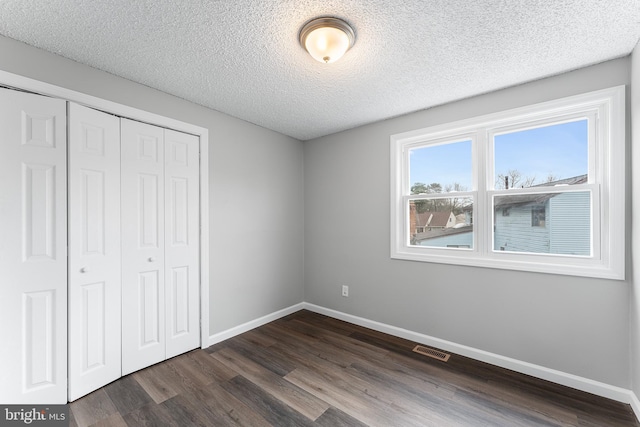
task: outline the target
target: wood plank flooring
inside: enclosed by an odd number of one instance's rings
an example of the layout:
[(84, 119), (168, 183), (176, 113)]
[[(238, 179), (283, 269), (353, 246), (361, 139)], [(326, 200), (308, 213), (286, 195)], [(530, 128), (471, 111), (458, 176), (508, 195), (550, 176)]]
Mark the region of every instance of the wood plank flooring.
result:
[(76, 401), (71, 404), (71, 426), (325, 426), (439, 426), (568, 426), (593, 427), (640, 426), (629, 406), (453, 354), (447, 363), (411, 352), (416, 343), (367, 329), (307, 311), (300, 311), (291, 315), (203, 350), (195, 350), (122, 378)]

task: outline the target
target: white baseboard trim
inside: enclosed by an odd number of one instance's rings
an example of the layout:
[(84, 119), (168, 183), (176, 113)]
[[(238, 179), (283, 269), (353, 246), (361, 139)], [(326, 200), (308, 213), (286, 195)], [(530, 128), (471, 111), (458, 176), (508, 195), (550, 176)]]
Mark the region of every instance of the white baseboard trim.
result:
[(582, 377), (496, 354), (404, 329), (308, 303), (302, 303), (305, 309), (361, 326), (454, 353), (494, 365), (539, 378), (628, 404), (634, 405), (632, 397), (636, 397), (634, 410), (636, 415), (640, 416), (637, 397), (629, 390)]
[(467, 346), (375, 321), (305, 302), (302, 302), (216, 334), (209, 336), (208, 345), (212, 345), (233, 337), (298, 311), (304, 309), (361, 326), (454, 353), (494, 365), (590, 393), (630, 405), (640, 422), (640, 401), (638, 397), (633, 391), (571, 374), (537, 365)]
[(640, 422), (640, 400), (636, 394), (632, 391), (629, 392), (630, 396), (630, 404), (639, 422)]
[(243, 333), (283, 317), (301, 310), (304, 308), (304, 303), (299, 303), (294, 305), (256, 319), (218, 333), (209, 336), (207, 347)]

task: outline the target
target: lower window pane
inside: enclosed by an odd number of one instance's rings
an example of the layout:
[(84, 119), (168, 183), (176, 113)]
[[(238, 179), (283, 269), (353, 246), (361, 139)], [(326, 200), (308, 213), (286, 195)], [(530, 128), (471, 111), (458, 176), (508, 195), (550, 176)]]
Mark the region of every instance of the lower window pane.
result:
[(493, 247), (494, 251), (500, 251), (591, 256), (591, 192), (576, 192), (516, 195), (494, 196), (494, 208)]
[(415, 246), (444, 248), (473, 249), (473, 201), (471, 197), (448, 198), (421, 200), (413, 200), (409, 202), (410, 245)]

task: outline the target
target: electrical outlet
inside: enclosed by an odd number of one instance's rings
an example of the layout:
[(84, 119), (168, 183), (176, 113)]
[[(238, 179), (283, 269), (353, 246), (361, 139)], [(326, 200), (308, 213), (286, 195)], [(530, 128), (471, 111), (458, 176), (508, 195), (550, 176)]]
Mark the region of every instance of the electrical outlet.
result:
[(347, 285), (343, 285), (342, 288), (342, 296), (344, 297), (348, 297), (349, 295), (349, 287)]

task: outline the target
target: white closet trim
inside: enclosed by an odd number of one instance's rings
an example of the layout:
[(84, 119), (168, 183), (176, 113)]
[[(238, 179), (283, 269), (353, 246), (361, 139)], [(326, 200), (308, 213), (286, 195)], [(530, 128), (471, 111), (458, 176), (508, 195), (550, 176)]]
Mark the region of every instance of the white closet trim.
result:
[(209, 345), (209, 208), (209, 169), (208, 160), (209, 142), (208, 129), (125, 105), (26, 77), (0, 70), (0, 85), (20, 89), (77, 103), (123, 117), (191, 134), (200, 137), (200, 280), (200, 310), (201, 322), (200, 327), (201, 349)]

